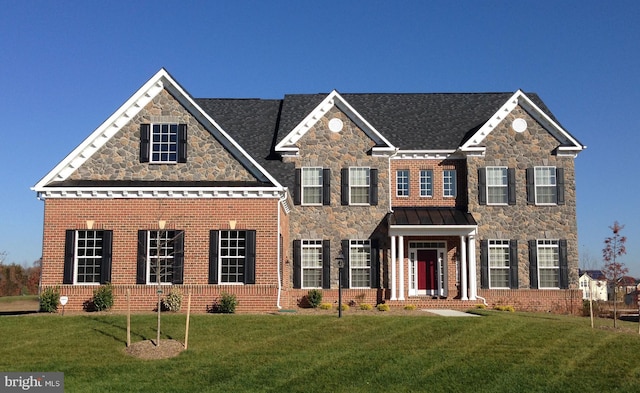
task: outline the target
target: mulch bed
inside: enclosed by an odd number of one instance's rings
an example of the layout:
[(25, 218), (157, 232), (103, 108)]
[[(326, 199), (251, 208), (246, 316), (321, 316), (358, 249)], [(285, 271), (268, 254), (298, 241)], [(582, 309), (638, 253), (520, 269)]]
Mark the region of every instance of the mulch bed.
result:
[(131, 356), (147, 360), (165, 359), (175, 357), (179, 355), (184, 350), (184, 346), (181, 342), (174, 340), (160, 340), (160, 345), (156, 346), (154, 340), (146, 340), (130, 344), (132, 345), (125, 349), (125, 353)]

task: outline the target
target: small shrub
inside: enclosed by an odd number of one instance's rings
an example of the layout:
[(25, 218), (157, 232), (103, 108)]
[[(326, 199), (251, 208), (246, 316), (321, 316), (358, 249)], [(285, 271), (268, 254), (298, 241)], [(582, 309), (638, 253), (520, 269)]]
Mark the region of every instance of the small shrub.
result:
[(333, 307), (334, 306), (330, 303), (321, 303), (319, 307), (320, 309), (325, 310), (331, 310)]
[(389, 311), (390, 311), (390, 306), (386, 304), (381, 304), (383, 303), (377, 305), (378, 312), (379, 311), (384, 311), (382, 312)]
[(219, 299), (215, 308), (218, 313), (225, 313), (229, 314), (234, 313), (238, 303), (236, 296), (234, 294), (222, 293)]
[(513, 306), (505, 305), (496, 305), (494, 308), (495, 310), (500, 311), (514, 312), (515, 310)]
[(108, 310), (112, 307), (114, 302), (113, 295), (113, 289), (111, 285), (107, 284), (108, 285), (101, 286), (95, 290), (94, 289), (92, 302), (93, 304), (93, 308), (97, 311), (101, 311)]
[(411, 311), (413, 311), (417, 309), (417, 306), (414, 304), (408, 304), (404, 306), (404, 310)]
[(318, 289), (313, 289), (308, 291), (307, 297), (307, 301), (310, 307), (315, 308), (316, 308), (321, 304), (323, 295), (322, 296), (322, 291)]
[(373, 308), (374, 307), (370, 304), (367, 303), (363, 303), (359, 305), (361, 311), (362, 310), (372, 310)]
[(351, 308), (350, 307), (348, 304), (344, 304), (344, 303), (340, 306), (342, 307), (342, 311), (347, 311)]
[(475, 307), (477, 309), (486, 309), (486, 305), (484, 304), (476, 304)]
[(60, 295), (58, 288), (53, 288), (49, 287), (44, 289), (40, 295), (40, 312), (47, 312), (51, 313), (56, 312), (58, 307)]
[(167, 295), (162, 301), (163, 309), (174, 312), (178, 312), (181, 308), (183, 298), (183, 294), (179, 290), (175, 289), (171, 289)]

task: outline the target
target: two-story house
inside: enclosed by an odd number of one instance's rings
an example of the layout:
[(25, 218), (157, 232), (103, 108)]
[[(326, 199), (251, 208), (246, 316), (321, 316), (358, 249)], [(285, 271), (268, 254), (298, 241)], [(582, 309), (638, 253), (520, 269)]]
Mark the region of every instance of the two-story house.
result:
[[(563, 128), (536, 94), (512, 93), (400, 94), (293, 94), (280, 99), (194, 99), (163, 68), (142, 87), (33, 188), (45, 205), (42, 286), (60, 285), (74, 308), (80, 308), (96, 286), (110, 281), (116, 292), (116, 310), (124, 307), (122, 296), (128, 289), (135, 309), (152, 310), (158, 284), (192, 292), (196, 310), (205, 311), (222, 291), (238, 295), (240, 311), (261, 311), (295, 307), (311, 288), (323, 289), (325, 300), (336, 300), (339, 279), (347, 301), (457, 308), (468, 308), (479, 302), (514, 305), (517, 309), (571, 311), (579, 298), (574, 158), (585, 147)], [(344, 268), (338, 269), (337, 258), (344, 260)]]

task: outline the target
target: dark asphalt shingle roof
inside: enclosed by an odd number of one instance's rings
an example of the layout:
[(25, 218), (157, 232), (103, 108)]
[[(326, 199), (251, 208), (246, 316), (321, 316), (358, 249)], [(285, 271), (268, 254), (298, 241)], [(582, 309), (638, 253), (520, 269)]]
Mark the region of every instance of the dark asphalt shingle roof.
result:
[[(501, 107), (512, 96), (513, 92), (497, 93), (410, 93), (398, 94), (386, 93), (340, 94), (344, 99), (366, 120), (393, 145), (403, 150), (454, 150), (461, 145)], [(195, 101), (261, 165), (285, 186), (293, 186), (293, 165), (283, 164), (274, 152), (274, 147), (326, 97), (328, 94), (297, 94), (285, 95), (283, 99), (196, 99)], [(536, 94), (526, 93), (531, 100), (555, 120), (552, 114)]]

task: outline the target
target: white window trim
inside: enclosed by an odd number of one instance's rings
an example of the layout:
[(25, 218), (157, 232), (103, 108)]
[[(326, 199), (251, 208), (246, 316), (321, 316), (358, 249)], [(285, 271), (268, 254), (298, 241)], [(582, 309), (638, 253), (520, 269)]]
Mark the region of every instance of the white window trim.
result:
[[(155, 233), (162, 232), (178, 232), (174, 230), (148, 230), (147, 233), (146, 256), (146, 285), (158, 285), (157, 281), (151, 281), (151, 261), (152, 257), (150, 252), (151, 248), (151, 234), (155, 232)], [(173, 282), (160, 282), (160, 285), (173, 285)], [(174, 257), (173, 253), (176, 251), (174, 250), (167, 258), (173, 261)]]
[[(223, 259), (228, 258), (237, 258), (235, 257), (223, 257), (222, 250), (223, 232), (245, 232), (245, 255), (241, 257), (244, 261), (242, 267), (246, 269), (246, 246), (247, 248), (246, 239), (247, 235), (245, 230), (238, 230), (224, 229), (219, 231), (218, 242), (218, 262), (217, 260), (218, 268), (218, 275), (217, 280), (218, 284), (223, 285), (245, 285), (244, 280), (241, 282), (226, 282), (222, 280), (222, 263)], [(245, 275), (246, 274), (246, 270), (243, 275), (243, 279)]]
[[(490, 166), (486, 168), (486, 199), (487, 205), (502, 206), (508, 205), (509, 197), (509, 190), (508, 167), (504, 166)], [(505, 170), (506, 178), (506, 183), (503, 185), (491, 185), (489, 179), (490, 178), (489, 173), (491, 169), (496, 169)], [(506, 191), (506, 197), (504, 202), (500, 202), (498, 203), (494, 202), (490, 202), (490, 191), (489, 193), (490, 188), (504, 188)]]
[[(300, 266), (300, 271), (301, 275), (300, 280), (300, 285), (302, 289), (318, 289), (322, 288), (322, 284), (323, 264), (322, 265), (323, 257), (323, 241), (320, 239), (302, 239), (301, 243)], [(305, 266), (304, 265), (304, 249), (306, 248), (319, 249), (320, 261), (320, 267), (308, 267), (305, 269), (310, 269), (319, 270), (321, 275), (321, 280), (320, 286), (305, 286), (304, 283)], [(316, 244), (308, 244), (311, 242), (316, 242)]]
[[(179, 143), (178, 139), (179, 135), (179, 123), (154, 123), (150, 125), (149, 138), (149, 163), (156, 164), (174, 164), (178, 163), (178, 155)], [(175, 135), (176, 141), (172, 143), (154, 142), (154, 127), (156, 126), (162, 127), (163, 126), (168, 126), (170, 131), (172, 125), (176, 127)], [(154, 150), (154, 144), (162, 144), (175, 145), (175, 152), (174, 152), (176, 159), (174, 160), (153, 160)]]
[[(431, 169), (421, 169), (420, 172), (419, 186), (420, 188), (420, 197), (427, 198), (433, 198), (433, 172), (435, 172)], [(424, 194), (423, 193), (423, 189), (422, 187), (423, 181), (424, 179), (424, 184), (429, 185), (431, 187), (424, 190), (428, 193)], [(429, 177), (423, 176), (423, 173), (429, 173)], [(425, 181), (428, 179), (430, 181)]]
[[(538, 289), (560, 289), (560, 279), (559, 240), (557, 239), (538, 239), (536, 242), (536, 250), (538, 282)], [(556, 260), (557, 266), (550, 268), (547, 267), (541, 268), (540, 259), (540, 250), (544, 248), (554, 248), (558, 249), (557, 253), (558, 259)], [(541, 269), (544, 270), (555, 270), (557, 276), (558, 286), (552, 287), (543, 287), (541, 281), (541, 277), (540, 273)]]
[[(349, 206), (370, 206), (371, 180), (371, 176), (370, 167), (349, 167), (349, 175), (348, 173), (349, 179)], [(352, 202), (352, 192), (353, 188), (365, 188), (365, 186), (354, 186), (352, 181), (351, 174), (352, 169), (364, 169), (368, 171), (366, 189), (367, 187), (367, 195), (368, 203), (356, 203)]]
[[(371, 289), (371, 279), (372, 257), (371, 241), (368, 239), (349, 239), (349, 278), (350, 288), (355, 289)], [(352, 263), (353, 259), (353, 250), (362, 248), (368, 248), (369, 252), (368, 257), (369, 283), (368, 286), (353, 286), (353, 280), (352, 273), (354, 269), (363, 270), (368, 269), (360, 266), (354, 267)]]
[[(455, 169), (447, 169), (443, 170), (443, 197), (448, 198), (455, 198), (457, 195), (457, 170)], [(451, 195), (447, 195), (446, 180), (445, 182), (447, 172), (452, 172), (453, 176), (452, 177), (451, 183), (453, 190), (453, 194)]]
[[(101, 230), (93, 230), (88, 229), (84, 230), (76, 230), (75, 233), (74, 256), (74, 264), (73, 268), (74, 268), (73, 285), (79, 285), (96, 286), (101, 285), (99, 280), (96, 282), (78, 282), (78, 267), (79, 269), (78, 261), (79, 257), (78, 253), (79, 233), (81, 231), (89, 231), (98, 232)], [(100, 267), (102, 270), (103, 256), (96, 257), (94, 255), (93, 259), (100, 259)], [(103, 248), (104, 246), (104, 236), (102, 240), (103, 242)]]
[[(544, 206), (557, 206), (557, 196), (556, 197), (556, 202), (552, 203), (544, 203), (538, 201), (538, 187), (553, 187), (557, 195), (557, 178), (555, 174), (557, 170), (557, 166), (535, 166), (533, 171), (534, 181), (534, 185), (535, 205)], [(537, 179), (537, 169), (541, 169), (546, 168), (552, 169), (554, 174), (555, 184), (551, 185), (539, 185)]]
[[(323, 206), (323, 187), (324, 183), (323, 172), (323, 167), (302, 167), (301, 170), (300, 181), (301, 197), (300, 204), (306, 206)], [(320, 185), (305, 185), (305, 177), (304, 172), (307, 170), (319, 170), (320, 174)], [(319, 188), (320, 192), (320, 202), (308, 203), (304, 202), (305, 198), (305, 188)]]
[[(487, 264), (489, 289), (510, 289), (509, 285), (510, 279), (511, 262), (509, 253), (510, 247), (510, 241), (503, 239), (488, 239), (488, 259)], [(491, 262), (491, 249), (494, 248), (507, 249), (507, 267), (492, 267)], [(492, 269), (498, 269), (507, 271), (507, 286), (502, 287), (492, 286), (491, 283), (491, 273)], [(495, 244), (496, 242), (500, 242), (500, 244)]]
[[(404, 198), (408, 198), (410, 195), (410, 171), (407, 169), (397, 169), (396, 172), (396, 197)], [(400, 188), (400, 180), (402, 177), (404, 180), (403, 185), (406, 185), (406, 195), (399, 193), (405, 190)], [(400, 175), (406, 173), (406, 177)]]

